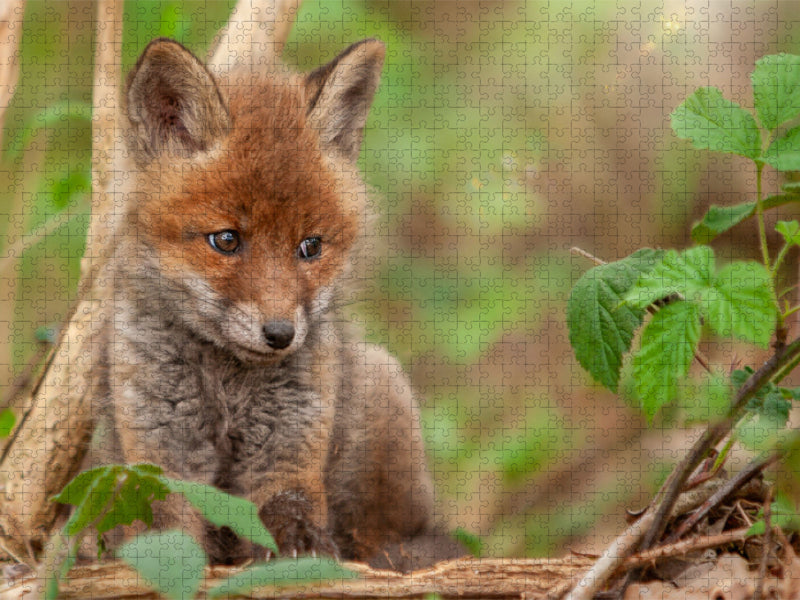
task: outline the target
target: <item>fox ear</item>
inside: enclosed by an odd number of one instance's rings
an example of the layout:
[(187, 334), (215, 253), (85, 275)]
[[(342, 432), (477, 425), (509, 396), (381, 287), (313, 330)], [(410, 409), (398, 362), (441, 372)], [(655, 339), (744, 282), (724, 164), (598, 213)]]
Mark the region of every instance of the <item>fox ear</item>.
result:
[(353, 162), (357, 160), (362, 140), (363, 128), (378, 85), (385, 55), (385, 45), (378, 40), (367, 39), (350, 46), (329, 63), (311, 72), (306, 78), (305, 85), (310, 100), (307, 111), (309, 124), (318, 129), (323, 148), (331, 149)]
[(213, 77), (205, 66), (186, 48), (172, 40), (161, 38), (152, 41), (143, 52), (128, 78), (126, 97), (128, 118), (132, 128), (131, 147), (138, 162), (145, 162), (168, 150), (188, 156), (207, 150), (228, 131), (230, 123), (228, 111)]

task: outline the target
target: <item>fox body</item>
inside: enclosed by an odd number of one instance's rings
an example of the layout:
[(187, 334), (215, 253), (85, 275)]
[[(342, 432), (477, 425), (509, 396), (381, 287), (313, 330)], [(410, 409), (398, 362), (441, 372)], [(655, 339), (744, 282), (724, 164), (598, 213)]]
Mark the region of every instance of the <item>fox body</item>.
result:
[[(127, 143), (134, 166), (125, 174), (126, 212), (120, 223), (108, 269), (113, 288), (109, 323), (102, 342), (106, 358), (103, 413), (111, 434), (102, 453), (103, 461), (156, 462), (171, 476), (207, 483), (252, 500), (283, 553), (323, 553), (365, 560), (385, 546), (431, 532), (432, 485), (426, 466), (416, 403), (399, 365), (382, 349), (362, 344), (337, 315), (336, 303), (343, 295), (365, 221), (366, 191), (355, 166), (367, 113), (379, 80), (385, 47), (371, 39), (352, 45), (329, 64), (305, 76), (270, 67), (266, 74), (244, 66), (214, 75), (181, 44), (161, 38), (150, 43), (129, 76), (126, 91)], [(186, 527), (202, 537), (213, 562), (232, 562), (263, 553), (225, 529), (214, 529), (180, 500), (171, 497), (155, 507), (155, 527)]]

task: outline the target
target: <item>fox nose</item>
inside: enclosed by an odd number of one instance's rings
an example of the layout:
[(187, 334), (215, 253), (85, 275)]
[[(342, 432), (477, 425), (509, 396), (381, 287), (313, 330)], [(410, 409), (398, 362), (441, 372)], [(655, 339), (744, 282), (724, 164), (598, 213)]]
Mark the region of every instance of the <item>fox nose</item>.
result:
[(293, 324), (289, 321), (283, 319), (278, 321), (271, 321), (263, 326), (263, 331), (267, 344), (276, 350), (283, 349), (290, 345), (295, 335), (295, 330)]

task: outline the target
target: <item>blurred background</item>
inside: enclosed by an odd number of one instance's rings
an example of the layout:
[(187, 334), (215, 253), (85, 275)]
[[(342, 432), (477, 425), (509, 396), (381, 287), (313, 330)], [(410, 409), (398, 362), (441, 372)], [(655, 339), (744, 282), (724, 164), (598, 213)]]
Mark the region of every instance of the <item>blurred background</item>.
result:
[[(689, 228), (710, 204), (733, 204), (754, 198), (756, 180), (748, 162), (693, 151), (670, 131), (669, 114), (694, 88), (713, 84), (744, 107), (753, 108), (749, 76), (758, 57), (782, 51), (800, 54), (800, 12), (793, 2), (640, 2), (478, 2), (305, 0), (283, 57), (287, 63), (309, 71), (359, 39), (376, 36), (389, 46), (384, 75), (369, 121), (360, 161), (365, 179), (374, 188), (374, 252), (363, 271), (362, 300), (346, 308), (363, 326), (369, 339), (388, 346), (409, 371), (423, 407), (424, 425), (438, 490), (440, 520), (480, 536), (487, 554), (502, 556), (559, 556), (568, 549), (598, 551), (624, 526), (624, 510), (641, 508), (678, 459), (690, 436), (691, 392), (658, 417), (650, 429), (632, 399), (602, 390), (578, 366), (569, 347), (564, 312), (571, 285), (593, 263), (569, 252), (575, 245), (606, 261), (619, 259), (640, 247), (683, 247), (689, 243)], [(0, 159), (0, 393), (5, 402), (14, 382), (57, 331), (76, 294), (89, 209), (91, 92), (95, 11), (91, 1), (27, 1), (21, 37), (20, 81), (5, 121)], [(151, 38), (168, 35), (203, 57), (234, 2), (126, 2), (122, 59), (125, 73)], [(714, 243), (719, 257), (756, 257), (755, 225), (749, 222)], [(734, 356), (752, 365), (760, 358), (751, 349), (726, 347), (716, 356), (728, 365)], [(769, 174), (765, 191), (775, 191), (780, 181)]]

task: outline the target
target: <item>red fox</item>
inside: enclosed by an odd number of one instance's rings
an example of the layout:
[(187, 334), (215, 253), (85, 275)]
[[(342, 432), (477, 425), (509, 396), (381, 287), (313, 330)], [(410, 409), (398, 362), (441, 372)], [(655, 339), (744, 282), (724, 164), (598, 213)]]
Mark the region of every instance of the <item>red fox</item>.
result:
[[(170, 476), (207, 483), (252, 500), (283, 554), (316, 553), (366, 560), (388, 546), (432, 534), (433, 495), (415, 400), (399, 364), (382, 349), (362, 344), (336, 314), (364, 228), (366, 191), (356, 168), (364, 124), (379, 81), (385, 52), (382, 42), (367, 39), (349, 47), (331, 62), (303, 77), (272, 65), (267, 73), (240, 66), (216, 77), (192, 53), (174, 40), (156, 39), (147, 46), (128, 78), (126, 91), (127, 145), (135, 167), (127, 175), (126, 209), (110, 263), (113, 273), (112, 316), (104, 341), (106, 361), (104, 417), (111, 435), (102, 460), (158, 463)], [(231, 563), (264, 553), (227, 530), (213, 528), (179, 500), (168, 500), (155, 508), (156, 528), (181, 526), (202, 537), (211, 561)]]

